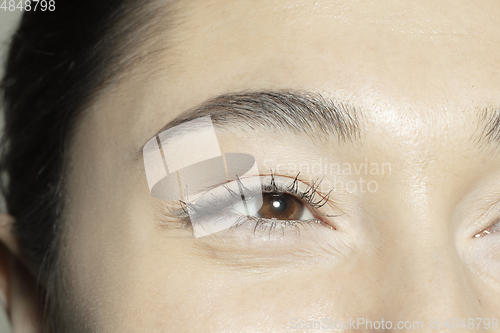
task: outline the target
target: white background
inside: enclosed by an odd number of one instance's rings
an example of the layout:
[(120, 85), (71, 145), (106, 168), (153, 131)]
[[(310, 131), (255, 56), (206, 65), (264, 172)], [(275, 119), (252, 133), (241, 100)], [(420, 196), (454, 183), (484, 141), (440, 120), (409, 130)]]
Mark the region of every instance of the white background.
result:
[[(3, 70), (7, 48), (8, 48), (8, 42), (18, 23), (21, 15), (21, 11), (16, 8), (16, 10), (12, 12), (0, 9), (0, 58), (1, 64), (0, 73), (0, 77), (3, 77)], [(3, 305), (0, 304), (0, 333), (10, 333), (9, 326), (7, 322), (7, 319)], [(3, 200), (0, 204), (0, 208), (3, 212), (4, 209)], [(3, 129), (3, 119), (0, 118), (0, 124)], [(3, 2), (3, 0), (0, 0), (0, 6)]]

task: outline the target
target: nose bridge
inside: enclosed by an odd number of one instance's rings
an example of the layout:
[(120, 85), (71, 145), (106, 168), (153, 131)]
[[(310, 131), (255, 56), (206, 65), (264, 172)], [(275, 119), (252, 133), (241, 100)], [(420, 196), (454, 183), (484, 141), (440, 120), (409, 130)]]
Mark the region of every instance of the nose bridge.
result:
[[(446, 324), (452, 325), (456, 319), (459, 323), (464, 319), (479, 317), (478, 312), (478, 302), (467, 280), (466, 268), (462, 262), (457, 251), (454, 233), (444, 215), (431, 204), (421, 204), (430, 200), (421, 200), (419, 207), (415, 206), (401, 214), (397, 214), (395, 233), (391, 240), (386, 243), (385, 250), (390, 252), (384, 257), (391, 262), (385, 264), (388, 268), (386, 274), (393, 274), (388, 279), (388, 309), (391, 309), (390, 317), (397, 321), (421, 322), (425, 325), (417, 330), (422, 332), (431, 331), (436, 332), (436, 322), (439, 327), (437, 331), (444, 330)], [(460, 332), (463, 327), (456, 327), (455, 331)], [(470, 331), (466, 328), (462, 331)]]

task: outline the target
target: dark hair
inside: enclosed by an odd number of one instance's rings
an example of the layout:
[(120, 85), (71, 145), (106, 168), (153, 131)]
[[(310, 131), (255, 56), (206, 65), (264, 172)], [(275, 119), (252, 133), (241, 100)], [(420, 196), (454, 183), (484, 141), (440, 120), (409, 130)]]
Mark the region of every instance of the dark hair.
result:
[(56, 11), (26, 11), (15, 34), (12, 38), (5, 66), (5, 74), (1, 84), (5, 118), (5, 130), (2, 142), (2, 155), (0, 166), (2, 173), (2, 188), (8, 212), (15, 217), (14, 231), (20, 242), (24, 257), (38, 276), (46, 321), (44, 331), (59, 331), (63, 325), (57, 308), (58, 270), (58, 260), (63, 224), (61, 220), (64, 203), (64, 182), (66, 155), (75, 126), (87, 106), (104, 86), (116, 81), (125, 73), (124, 69), (144, 57), (144, 53), (132, 52), (140, 48), (150, 50), (156, 30), (165, 29), (163, 14), (168, 6), (153, 1), (117, 0), (88, 0), (84, 1), (56, 1)]

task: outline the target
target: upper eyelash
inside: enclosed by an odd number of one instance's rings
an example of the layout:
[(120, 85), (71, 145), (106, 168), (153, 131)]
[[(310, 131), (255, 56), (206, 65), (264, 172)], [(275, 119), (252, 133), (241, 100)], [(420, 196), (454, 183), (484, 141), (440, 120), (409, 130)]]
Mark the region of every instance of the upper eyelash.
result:
[[(474, 238), (478, 238), (483, 237), (490, 234), (494, 233), (496, 232), (490, 232), (489, 230), (495, 227), (499, 224), (500, 224), (500, 219), (497, 219), (496, 222), (493, 223), (483, 230), (477, 233), (472, 237)], [(499, 212), (500, 210), (500, 209), (498, 210)]]
[[(311, 185), (306, 185), (308, 186), (306, 190), (302, 192), (299, 192), (298, 185), (300, 172), (296, 175), (292, 183), (287, 186), (277, 185), (274, 178), (275, 176), (271, 169), (270, 178), (271, 176), (271, 181), (269, 185), (263, 185), (263, 191), (267, 191), (267, 193), (274, 193), (281, 194), (285, 193), (297, 195), (301, 199), (302, 199), (309, 205), (314, 208), (320, 208), (328, 203), (331, 190), (323, 197), (318, 193), (318, 189), (321, 185), (322, 179), (317, 178)], [(313, 201), (316, 195), (318, 195), (321, 197), (317, 201)]]
[[(321, 185), (322, 179), (315, 179), (311, 185), (307, 185), (307, 187), (304, 191), (300, 191), (298, 187), (300, 172), (296, 175), (291, 183), (287, 185), (281, 184), (277, 184), (275, 180), (275, 175), (271, 168), (270, 173), (271, 180), (270, 180), (269, 184), (261, 184), (261, 191), (265, 193), (280, 194), (291, 194), (296, 196), (305, 201), (305, 203), (315, 209), (321, 208), (322, 207), (329, 202), (329, 196), (332, 190), (331, 190), (323, 197), (318, 193), (318, 189)], [(179, 203), (185, 216), (178, 216), (178, 218), (183, 219), (185, 223), (190, 223), (189, 214), (197, 214), (198, 209), (196, 205), (187, 201), (179, 200)], [(242, 196), (240, 194), (235, 192), (225, 184), (223, 185), (235, 200), (239, 200)], [(239, 178), (236, 178), (247, 197), (253, 192), (245, 187)], [(318, 200), (314, 200), (317, 194), (321, 197)], [(214, 206), (215, 210), (219, 211), (220, 206)], [(204, 211), (206, 214), (206, 207), (204, 207)], [(191, 212), (188, 214), (188, 207)], [(219, 199), (214, 196), (217, 201)]]

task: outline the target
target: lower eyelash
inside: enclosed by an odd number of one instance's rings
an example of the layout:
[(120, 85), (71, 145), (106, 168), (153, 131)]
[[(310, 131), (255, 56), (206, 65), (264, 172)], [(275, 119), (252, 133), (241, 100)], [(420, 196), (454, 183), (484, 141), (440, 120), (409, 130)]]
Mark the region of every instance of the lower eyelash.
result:
[[(280, 220), (268, 219), (250, 216), (242, 216), (241, 221), (239, 220), (234, 224), (232, 228), (236, 228), (240, 227), (245, 224), (252, 222), (254, 225), (253, 232), (254, 230), (254, 237), (258, 231), (264, 232), (269, 229), (269, 237), (276, 233), (277, 229), (281, 228), (282, 233), (281, 237), (285, 235), (285, 230), (290, 227), (294, 227), (298, 231), (300, 237), (300, 228), (309, 225), (313, 225), (326, 224), (319, 220), (314, 219), (312, 220)], [(329, 225), (331, 229), (335, 229)]]

